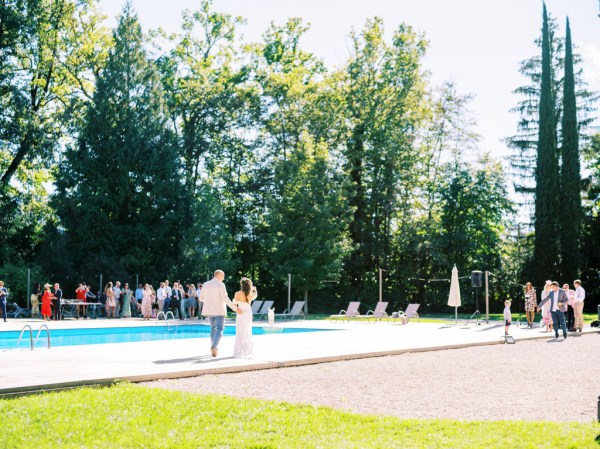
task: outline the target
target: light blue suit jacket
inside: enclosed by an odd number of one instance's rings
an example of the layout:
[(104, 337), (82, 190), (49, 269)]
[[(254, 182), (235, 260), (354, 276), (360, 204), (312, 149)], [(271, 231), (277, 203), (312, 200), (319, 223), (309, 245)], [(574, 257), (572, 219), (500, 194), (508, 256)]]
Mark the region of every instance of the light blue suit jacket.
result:
[(540, 308), (548, 301), (550, 301), (550, 310), (552, 311), (554, 308), (554, 303), (557, 302), (558, 304), (558, 308), (562, 313), (567, 311), (568, 298), (564, 289), (559, 288), (556, 292), (552, 291), (548, 294), (544, 300), (539, 303), (538, 307)]

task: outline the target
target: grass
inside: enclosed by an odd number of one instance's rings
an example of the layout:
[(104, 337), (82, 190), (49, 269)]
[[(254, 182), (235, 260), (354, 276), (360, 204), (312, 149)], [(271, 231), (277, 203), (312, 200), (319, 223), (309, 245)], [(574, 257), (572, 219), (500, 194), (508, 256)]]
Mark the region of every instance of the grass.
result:
[[(509, 421), (485, 422), (440, 420), (403, 420), (391, 417), (358, 415), (321, 407), (292, 405), (279, 402), (241, 399), (212, 395), (200, 395), (148, 388), (127, 384), (119, 384), (113, 387), (100, 389), (88, 388), (0, 401), (0, 414), (3, 424), (2, 449), (33, 448), (56, 449), (85, 448), (175, 448), (179, 449), (204, 448), (362, 448), (503, 448), (508, 447), (531, 448), (599, 448), (595, 440), (600, 431), (600, 424)], [(232, 389), (241, 387), (232, 384)]]

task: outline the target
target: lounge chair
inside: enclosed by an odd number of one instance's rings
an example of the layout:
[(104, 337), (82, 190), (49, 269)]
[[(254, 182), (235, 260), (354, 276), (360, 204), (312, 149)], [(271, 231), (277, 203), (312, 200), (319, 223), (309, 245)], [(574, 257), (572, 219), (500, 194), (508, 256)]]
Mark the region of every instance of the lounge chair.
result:
[(284, 319), (294, 319), (296, 316), (301, 314), (304, 319), (305, 317), (303, 310), (304, 305), (305, 301), (296, 301), (292, 307), (291, 310), (286, 309), (284, 312), (279, 314), (275, 314), (275, 318), (280, 317)]
[(364, 319), (369, 320), (372, 318), (376, 318), (372, 321), (375, 322), (384, 318), (388, 318), (389, 322), (388, 314), (386, 313), (386, 309), (388, 305), (388, 302), (378, 302), (374, 310), (370, 310), (364, 315), (357, 315), (354, 319)]
[(15, 302), (10, 302), (6, 304), (7, 316), (9, 318), (25, 318), (30, 317), (31, 314), (29, 309), (22, 308)]
[(252, 301), (251, 306), (252, 314), (254, 315), (258, 314), (259, 311), (264, 301), (260, 300), (254, 300), (256, 301)]
[(411, 318), (417, 318), (420, 323), (420, 318), (417, 312), (419, 308), (420, 304), (408, 304), (408, 305), (405, 311), (400, 311), (394, 314), (390, 318), (395, 322), (399, 320), (401, 324), (407, 324)]
[(261, 319), (268, 314), (268, 310), (273, 306), (274, 301), (265, 300), (259, 310), (256, 314), (256, 318), (257, 320)]
[(350, 318), (360, 315), (359, 311), (360, 301), (354, 301), (349, 303), (347, 310), (342, 310), (336, 315), (332, 315), (328, 318), (331, 320), (338, 319), (345, 319), (350, 320)]

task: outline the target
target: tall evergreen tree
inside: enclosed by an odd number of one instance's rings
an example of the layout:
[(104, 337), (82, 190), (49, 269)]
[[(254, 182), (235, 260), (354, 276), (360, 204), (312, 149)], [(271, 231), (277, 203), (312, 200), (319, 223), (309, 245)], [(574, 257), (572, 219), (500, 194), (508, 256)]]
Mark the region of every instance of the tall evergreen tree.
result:
[(534, 279), (539, 286), (544, 278), (556, 273), (557, 261), (559, 256), (558, 237), (559, 193), (558, 158), (556, 140), (555, 115), (555, 102), (552, 83), (553, 78), (552, 71), (547, 9), (544, 3), (543, 9), (541, 94), (539, 108), (539, 130), (535, 178), (536, 182), (535, 191), (535, 227), (534, 260), (535, 265)]
[[(509, 159), (510, 163), (514, 189), (519, 195), (518, 199), (521, 205), (527, 207), (527, 216), (533, 224), (534, 212), (535, 184), (535, 170), (539, 131), (539, 116), (541, 89), (541, 50), (540, 53), (522, 61), (519, 71), (528, 81), (513, 92), (519, 96), (517, 106), (511, 110), (518, 114), (517, 133), (507, 139), (507, 144), (514, 150)], [(552, 84), (555, 102), (555, 122), (557, 141), (561, 140), (561, 129), (563, 109), (562, 94), (564, 81), (565, 49), (565, 38), (559, 35), (559, 27), (557, 21), (548, 13), (548, 34), (550, 41), (550, 49), (553, 79)], [(590, 131), (594, 131), (593, 122), (596, 118), (595, 105), (598, 99), (598, 94), (590, 91), (582, 76), (583, 69), (581, 56), (573, 51), (572, 55), (575, 80), (575, 92), (577, 108), (577, 120), (580, 140), (585, 141), (589, 140)], [(542, 39), (541, 35), (536, 40), (536, 45), (541, 49)]]
[(88, 277), (99, 272), (112, 276), (140, 273), (143, 279), (156, 279), (169, 273), (178, 259), (185, 205), (182, 178), (174, 136), (167, 126), (168, 118), (164, 107), (162, 87), (155, 65), (148, 57), (144, 48), (142, 30), (131, 5), (127, 2), (114, 33), (114, 48), (110, 51), (107, 64), (99, 78), (93, 101), (88, 110), (84, 128), (78, 146), (67, 151), (57, 176), (57, 193), (55, 203), (63, 229), (63, 249), (68, 252), (73, 267), (63, 267), (66, 273), (71, 272)]
[(578, 277), (580, 265), (580, 245), (582, 212), (581, 199), (581, 184), (580, 163), (577, 115), (571, 34), (569, 22), (567, 17), (566, 28), (565, 57), (565, 73), (563, 89), (562, 142), (562, 160), (560, 180), (561, 192), (560, 236), (561, 254), (561, 272), (565, 280), (572, 280)]

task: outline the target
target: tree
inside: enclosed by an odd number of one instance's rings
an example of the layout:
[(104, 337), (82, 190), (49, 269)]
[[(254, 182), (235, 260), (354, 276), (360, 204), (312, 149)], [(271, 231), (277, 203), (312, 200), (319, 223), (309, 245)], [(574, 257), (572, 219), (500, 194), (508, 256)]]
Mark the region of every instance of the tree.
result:
[(185, 239), (185, 272), (194, 273), (212, 272), (217, 265), (227, 271), (252, 276), (252, 267), (258, 262), (249, 260), (248, 255), (256, 250), (252, 229), (257, 217), (254, 198), (257, 181), (252, 174), (257, 159), (253, 152), (259, 101), (256, 89), (249, 80), (251, 71), (244, 59), (245, 54), (236, 44), (237, 27), (243, 19), (211, 10), (211, 1), (202, 1), (198, 10), (184, 12), (181, 34), (174, 35), (171, 39), (172, 49), (158, 60), (172, 123), (176, 134), (182, 162), (186, 189), (195, 199), (190, 206), (192, 216), (199, 217)]
[(509, 199), (501, 164), (484, 156), (476, 166), (448, 164), (445, 178), (449, 180), (442, 190), (442, 204), (440, 246), (446, 260), (445, 267), (456, 264), (460, 271), (470, 271), (476, 269), (485, 269), (493, 272), (501, 269), (501, 243), (507, 231), (507, 218), (512, 210), (512, 205)]
[(582, 212), (581, 199), (581, 185), (580, 162), (576, 96), (570, 26), (567, 18), (566, 27), (565, 54), (565, 73), (563, 89), (562, 142), (562, 160), (560, 178), (560, 223), (561, 273), (564, 278), (572, 281), (578, 277), (580, 266), (580, 245)]
[(57, 174), (57, 191), (54, 197), (54, 204), (60, 219), (60, 225), (57, 231), (62, 240), (56, 243), (68, 250), (70, 266), (62, 265), (66, 275), (90, 276), (97, 273), (122, 276), (138, 273), (145, 279), (159, 279), (175, 267), (180, 257), (180, 241), (189, 219), (186, 215), (188, 200), (184, 193), (182, 178), (174, 135), (168, 127), (168, 118), (163, 99), (163, 91), (155, 65), (148, 57), (143, 45), (144, 39), (140, 25), (130, 3), (126, 3), (114, 33), (114, 47), (110, 50), (107, 63), (98, 80), (97, 87), (85, 118), (85, 125), (77, 146), (69, 148)]
[(418, 175), (414, 169), (421, 156), (414, 144), (414, 137), (421, 121), (424, 91), (420, 62), (426, 47), (425, 41), (407, 25), (401, 25), (395, 33), (391, 44), (385, 43), (382, 20), (377, 18), (367, 22), (361, 34), (352, 33), (353, 53), (345, 71), (343, 90), (346, 122), (348, 128), (344, 151), (345, 169), (349, 176), (350, 188), (348, 192), (349, 204), (353, 211), (350, 233), (354, 249), (347, 261), (346, 268), (352, 285), (356, 288), (366, 285), (374, 285), (376, 268), (387, 266), (390, 260), (392, 245), (392, 232), (396, 224), (396, 217), (409, 209), (413, 186), (417, 184)]
[(558, 218), (560, 213), (559, 200), (558, 157), (556, 141), (555, 106), (551, 60), (551, 53), (547, 11), (544, 3), (543, 13), (542, 64), (541, 93), (539, 107), (539, 130), (535, 177), (536, 182), (535, 191), (535, 237), (534, 248), (535, 274), (534, 278), (536, 285), (542, 285), (543, 280), (553, 273), (557, 273), (559, 250), (559, 235)]
[[(417, 279), (439, 278), (441, 273), (447, 272), (455, 262), (442, 247), (447, 242), (440, 236), (442, 213), (447, 205), (444, 199), (448, 187), (447, 176), (451, 179), (467, 166), (465, 160), (470, 160), (479, 153), (479, 137), (474, 131), (475, 124), (468, 106), (473, 96), (459, 94), (453, 83), (446, 83), (428, 94), (427, 113), (414, 141), (421, 156), (415, 169), (419, 176), (417, 181), (413, 187), (410, 208), (406, 208), (398, 218), (398, 224), (394, 234), (394, 259), (388, 272), (391, 279), (404, 277), (400, 291), (389, 291), (391, 298), (411, 296), (413, 301), (424, 303), (431, 302), (434, 295), (431, 284), (424, 282), (405, 282), (406, 277)], [(466, 265), (464, 269), (471, 269), (471, 265)]]
[[(507, 144), (514, 150), (509, 159), (514, 189), (519, 195), (519, 203), (526, 208), (532, 224), (534, 216), (535, 172), (537, 154), (539, 130), (539, 117), (541, 89), (541, 50), (539, 54), (521, 62), (520, 73), (529, 80), (528, 84), (521, 86), (514, 91), (520, 98), (518, 104), (512, 111), (519, 115), (517, 134), (507, 139)], [(559, 36), (558, 23), (548, 13), (548, 35), (550, 42), (550, 48), (552, 71), (552, 90), (555, 103), (555, 131), (557, 138), (557, 142), (561, 141), (561, 128), (563, 108), (562, 94), (564, 81), (565, 53), (565, 39)], [(575, 74), (575, 87), (577, 108), (577, 118), (580, 136), (585, 143), (588, 139), (587, 135), (594, 118), (593, 112), (598, 96), (588, 90), (582, 76), (582, 59), (577, 53), (573, 53), (573, 62)], [(542, 41), (541, 35), (536, 41), (536, 45), (541, 49)]]
[(342, 190), (343, 182), (339, 175), (332, 172), (327, 149), (324, 144), (316, 145), (311, 140), (309, 135), (304, 134), (296, 147), (289, 151), (288, 159), (276, 162), (275, 171), (276, 177), (285, 176), (285, 189), (282, 196), (272, 196), (267, 202), (269, 213), (266, 221), (269, 231), (270, 260), (276, 277), (283, 278), (292, 272), (295, 286), (304, 292), (305, 312), (308, 313), (308, 292), (320, 289), (324, 281), (337, 281), (341, 274), (344, 258), (350, 250), (347, 228), (349, 216)]
[[(270, 261), (270, 267), (258, 266), (261, 280), (268, 282), (274, 292), (281, 291), (288, 272), (294, 275), (294, 285), (302, 287), (306, 293), (322, 286), (323, 275), (335, 280), (339, 276), (340, 248), (344, 248), (345, 214), (335, 215), (347, 204), (336, 183), (342, 181), (337, 164), (341, 114), (336, 89), (329, 81), (324, 64), (312, 54), (303, 51), (300, 45), (301, 38), (308, 28), (300, 19), (292, 18), (282, 25), (272, 24), (264, 34), (262, 41), (251, 48), (253, 75), (260, 103), (260, 115), (257, 122), (257, 136), (255, 146), (256, 161), (251, 176), (254, 181), (255, 204), (258, 212), (254, 229), (257, 244), (254, 253)], [(286, 251), (291, 259), (286, 261)], [(322, 187), (330, 189), (321, 192)]]
[(7, 0), (0, 5), (0, 87), (0, 147), (12, 155), (6, 164), (1, 165), (0, 186), (7, 185), (23, 161), (51, 160), (73, 117), (78, 118), (72, 112), (90, 92), (92, 80), (104, 54), (100, 49), (106, 42), (106, 33), (99, 24), (100, 16), (93, 0), (35, 0), (31, 1)]
[(590, 144), (586, 147), (585, 155), (588, 163), (589, 177), (587, 181), (585, 208), (585, 214), (583, 223), (582, 238), (581, 266), (582, 274), (581, 278), (586, 289), (586, 294), (592, 297), (597, 296), (600, 292), (600, 280), (598, 274), (600, 271), (600, 253), (598, 249), (600, 246), (600, 134), (597, 134), (592, 137)]

